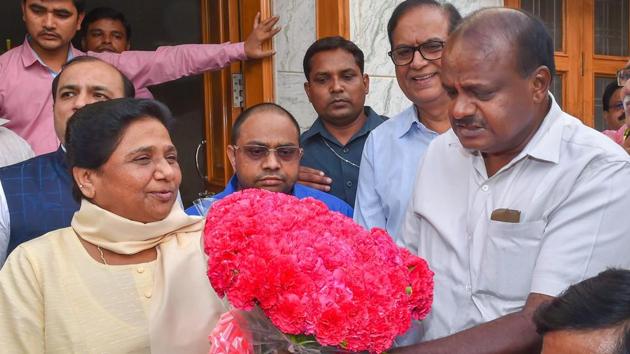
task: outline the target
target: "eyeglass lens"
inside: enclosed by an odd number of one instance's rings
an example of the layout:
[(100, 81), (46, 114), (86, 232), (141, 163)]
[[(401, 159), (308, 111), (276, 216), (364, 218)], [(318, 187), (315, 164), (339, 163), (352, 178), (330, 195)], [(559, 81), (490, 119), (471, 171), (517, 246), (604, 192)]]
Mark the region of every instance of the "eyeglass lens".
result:
[(406, 65), (412, 62), (416, 51), (420, 52), (421, 56), (426, 60), (436, 60), (441, 58), (443, 47), (444, 49), (444, 42), (438, 41), (431, 41), (420, 44), (418, 47), (405, 46), (394, 49), (389, 54), (395, 65)]
[(283, 146), (275, 148), (269, 148), (264, 146), (252, 145), (246, 145), (241, 147), (249, 158), (253, 160), (258, 160), (266, 157), (273, 151), (279, 159), (289, 162), (295, 160), (299, 155), (299, 148), (294, 146)]

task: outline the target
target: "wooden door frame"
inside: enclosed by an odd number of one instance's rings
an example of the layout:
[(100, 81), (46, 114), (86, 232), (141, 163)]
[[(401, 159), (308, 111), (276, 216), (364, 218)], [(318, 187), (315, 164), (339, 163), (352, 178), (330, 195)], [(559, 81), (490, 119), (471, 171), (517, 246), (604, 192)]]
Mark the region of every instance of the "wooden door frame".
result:
[[(206, 190), (210, 192), (217, 192), (223, 190), (233, 172), (232, 168), (226, 153), (226, 148), (230, 141), (233, 122), (244, 108), (233, 105), (232, 74), (243, 74), (244, 98), (243, 106), (248, 107), (261, 102), (273, 102), (275, 95), (274, 91), (273, 62), (273, 57), (260, 60), (252, 60), (244, 62), (235, 62), (220, 71), (204, 73), (203, 79), (204, 93), (204, 109), (206, 152), (205, 156), (206, 166)], [(255, 2), (250, 0), (200, 0), (200, 7), (202, 42), (206, 43), (241, 42), (251, 33), (256, 13), (260, 11), (262, 19), (271, 16), (271, 0), (259, 0)], [(271, 48), (272, 44), (268, 43), (266, 47)]]
[(316, 34), (317, 38), (332, 36), (341, 36), (347, 39), (350, 39), (350, 19), (349, 0), (316, 0)]

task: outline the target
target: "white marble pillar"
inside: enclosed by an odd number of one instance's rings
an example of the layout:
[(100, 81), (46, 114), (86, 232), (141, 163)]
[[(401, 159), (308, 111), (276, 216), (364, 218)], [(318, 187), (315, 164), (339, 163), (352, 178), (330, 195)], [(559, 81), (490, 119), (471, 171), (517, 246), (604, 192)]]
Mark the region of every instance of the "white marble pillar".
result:
[(274, 5), (274, 14), (280, 16), (281, 31), (275, 38), (274, 47), (276, 51), (275, 60), (275, 90), (276, 102), (294, 115), (298, 121), (303, 131), (309, 127), (316, 118), (316, 113), (309, 102), (304, 90), (303, 85), (306, 80), (303, 72), (302, 65), (303, 56), (307, 49), (316, 40), (315, 12), (315, 0), (275, 0)]

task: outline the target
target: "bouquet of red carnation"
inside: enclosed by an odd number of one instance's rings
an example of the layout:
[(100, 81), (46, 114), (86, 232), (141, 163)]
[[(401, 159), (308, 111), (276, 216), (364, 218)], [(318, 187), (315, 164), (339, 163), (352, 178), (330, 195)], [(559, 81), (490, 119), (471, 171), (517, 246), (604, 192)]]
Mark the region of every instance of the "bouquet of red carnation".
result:
[(289, 195), (257, 189), (251, 189), (236, 193), (214, 204), (207, 218), (204, 234), (206, 252), (208, 256), (208, 276), (213, 287), (220, 296), (226, 296), (236, 309), (249, 310), (259, 307), (277, 329), (293, 338), (312, 338), (320, 345), (337, 347), (349, 351), (382, 352), (390, 347), (395, 337), (406, 332), (413, 319), (423, 319), (429, 312), (433, 297), (433, 274), (424, 260), (397, 246), (385, 231), (377, 228), (367, 231), (342, 214), (330, 211), (325, 204), (312, 198), (298, 199)]

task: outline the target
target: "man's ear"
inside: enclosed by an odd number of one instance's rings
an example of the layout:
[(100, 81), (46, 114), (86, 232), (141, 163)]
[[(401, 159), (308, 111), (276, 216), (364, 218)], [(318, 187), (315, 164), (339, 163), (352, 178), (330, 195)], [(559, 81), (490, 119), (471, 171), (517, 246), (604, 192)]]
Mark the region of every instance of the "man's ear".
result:
[(229, 160), (231, 164), (233, 170), (236, 174), (236, 150), (234, 146), (232, 145), (228, 145), (227, 148), (226, 152)]
[(77, 24), (76, 31), (80, 31), (82, 24), (82, 22), (85, 16), (85, 12), (82, 12), (78, 14)]
[(96, 193), (94, 182), (95, 171), (89, 169), (78, 167), (73, 167), (72, 172), (73, 177), (80, 190), (82, 195), (87, 199), (93, 199)]
[(311, 101), (310, 86), (310, 81), (309, 83), (308, 81), (304, 83), (304, 89), (307, 96), (309, 100), (309, 102), (313, 102)]
[(535, 103), (540, 103), (544, 101), (548, 95), (551, 84), (552, 77), (549, 69), (545, 66), (540, 66), (530, 75), (531, 79), (532, 97)]
[[(86, 36), (82, 36), (81, 41), (81, 47), (82, 51), (86, 52), (88, 51), (87, 48), (85, 37)], [(87, 33), (86, 34), (87, 36)]]
[(365, 94), (367, 95), (369, 92), (369, 77), (367, 73), (366, 73), (364, 74), (363, 75), (363, 81), (365, 88)]
[(131, 46), (131, 41), (129, 40), (128, 39), (127, 44), (125, 50), (128, 50), (126, 51), (130, 50)]
[(26, 9), (26, 5), (25, 0), (24, 0), (22, 1), (21, 2), (22, 18), (25, 23), (26, 21), (25, 15)]

